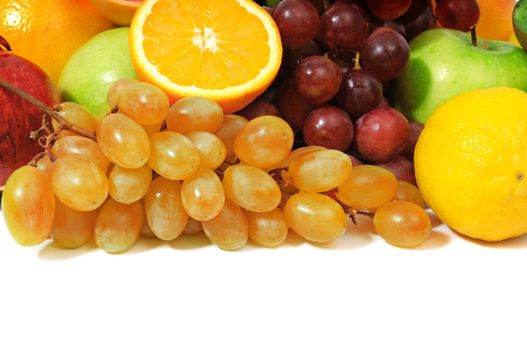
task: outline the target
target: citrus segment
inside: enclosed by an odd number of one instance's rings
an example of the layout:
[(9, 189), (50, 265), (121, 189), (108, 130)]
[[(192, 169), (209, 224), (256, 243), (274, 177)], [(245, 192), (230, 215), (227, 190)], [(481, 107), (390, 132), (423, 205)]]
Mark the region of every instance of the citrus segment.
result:
[(279, 32), (270, 15), (253, 1), (245, 0), (227, 0), (223, 1), (207, 0), (188, 1), (184, 0), (146, 0), (139, 6), (131, 26), (131, 50), (132, 60), (140, 78), (155, 84), (167, 92), (172, 102), (184, 96), (201, 96), (213, 99), (228, 113), (239, 110), (249, 103), (268, 87), (276, 75), (280, 66), (282, 50)]

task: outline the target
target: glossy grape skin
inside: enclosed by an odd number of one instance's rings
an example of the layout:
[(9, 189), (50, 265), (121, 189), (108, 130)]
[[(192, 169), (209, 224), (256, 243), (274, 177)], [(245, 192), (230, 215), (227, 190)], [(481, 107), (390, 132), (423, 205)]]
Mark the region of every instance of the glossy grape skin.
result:
[(97, 165), (102, 171), (106, 173), (110, 166), (110, 162), (104, 154), (97, 143), (90, 139), (80, 136), (66, 136), (57, 140), (52, 147), (52, 153), (57, 159), (69, 154), (76, 154), (87, 160), (91, 161)]
[(155, 235), (159, 238), (167, 241), (175, 239), (182, 233), (186, 226), (188, 221), (188, 216), (183, 206), (181, 195), (181, 182), (167, 179), (162, 177), (158, 177), (153, 180), (150, 188), (144, 199), (144, 204), (145, 216), (149, 226)]
[(233, 114), (227, 114), (224, 118), (224, 122), (216, 134), (223, 142), (225, 146), (226, 150), (226, 156), (230, 156), (234, 154), (234, 145), (235, 139), (240, 130), (248, 123), (247, 119), (241, 116)]
[(280, 116), (280, 112), (277, 106), (271, 101), (263, 97), (258, 97), (252, 102), (244, 108), (237, 113), (247, 119), (251, 120), (257, 117), (267, 115)]
[(262, 116), (252, 120), (240, 131), (236, 137), (234, 147), (235, 153), (242, 162), (256, 167), (265, 168), (278, 164), (286, 158), (292, 149), (294, 138), (293, 132), (291, 128), (283, 119), (273, 116)]
[(55, 211), (51, 235), (55, 244), (62, 248), (73, 249), (81, 246), (88, 242), (93, 236), (95, 224), (98, 212), (97, 210), (83, 212), (74, 210), (63, 204), (60, 200), (56, 199), (55, 202)]
[(248, 211), (246, 212), (248, 223), (249, 238), (256, 243), (265, 247), (276, 247), (282, 244), (287, 237), (288, 231), (288, 227), (283, 214), (280, 208), (276, 208), (271, 211), (262, 213), (256, 213)]
[(113, 167), (108, 177), (109, 189), (109, 195), (118, 202), (125, 204), (130, 204), (143, 198), (146, 194), (150, 186), (152, 179), (152, 169), (146, 164), (139, 168), (131, 169), (123, 168), (117, 165)]
[(416, 36), (423, 32), (436, 26), (436, 18), (431, 8), (427, 7), (423, 12), (419, 14), (416, 18), (410, 19), (405, 22), (406, 36), (407, 41), (411, 40)]
[(281, 199), (281, 194), (279, 186), (271, 176), (261, 169), (249, 165), (241, 164), (230, 166), (225, 172), (222, 182), (227, 196), (235, 203), (244, 209), (256, 212), (266, 212), (272, 210), (277, 207)]
[(308, 146), (302, 147), (295, 149), (290, 153), (286, 159), (274, 167), (273, 166), (274, 169), (283, 168), (288, 168), (295, 159), (304, 154), (310, 152), (318, 150), (322, 150), (327, 149), (324, 147), (314, 145), (316, 146)]
[(375, 77), (365, 70), (359, 69), (351, 69), (344, 75), (340, 89), (336, 97), (338, 105), (346, 111), (352, 118), (357, 119), (364, 114), (379, 106), (382, 100), (383, 94), (382, 84)]
[(150, 144), (151, 152), (148, 164), (155, 172), (164, 177), (171, 180), (183, 180), (191, 176), (199, 169), (200, 163), (200, 154), (198, 148), (186, 137), (180, 133), (169, 131), (164, 131), (150, 136)]
[(193, 235), (201, 233), (203, 233), (203, 228), (201, 222), (192, 218), (193, 217), (189, 217), (187, 224), (183, 232), (183, 234), (188, 235)]
[(295, 89), (293, 81), (288, 79), (280, 85), (276, 98), (276, 104), (280, 111), (282, 118), (296, 131), (302, 130), (306, 116), (316, 107), (314, 105), (300, 95)]
[(249, 231), (247, 218), (245, 212), (237, 205), (229, 199), (226, 198), (224, 207), (218, 215), (211, 220), (202, 222), (203, 229), (207, 237), (218, 247), (225, 250), (235, 250), (243, 248), (246, 244), (248, 239), (248, 231)]
[[(95, 132), (97, 128), (97, 122), (95, 118), (81, 105), (73, 102), (64, 102), (59, 105), (59, 109), (58, 113), (65, 119), (75, 125), (87, 131)], [(55, 131), (59, 127), (59, 123), (54, 119), (52, 119), (52, 124)]]
[(135, 79), (129, 78), (122, 78), (113, 82), (110, 86), (108, 90), (107, 97), (107, 102), (110, 108), (114, 108), (117, 104), (119, 94), (122, 89), (128, 86), (138, 83), (139, 82)]
[(441, 0), (436, 7), (436, 13), (438, 20), (442, 27), (459, 30), (465, 32), (467, 32), (476, 25), (479, 19), (480, 13), (478, 4), (476, 0)]
[(417, 143), (419, 137), (424, 127), (424, 125), (418, 122), (412, 121), (409, 124), (409, 136), (407, 148), (405, 153), (412, 159), (413, 159), (414, 150)]
[(330, 5), (321, 16), (320, 33), (322, 41), (332, 50), (357, 51), (362, 47), (368, 35), (368, 16), (362, 7), (355, 3), (344, 1), (340, 1)]
[(418, 188), (414, 185), (405, 181), (398, 181), (398, 185), (394, 200), (402, 200), (413, 203), (425, 209), (426, 204)]
[(55, 207), (55, 197), (53, 193), (50, 176), (45, 172), (34, 167), (25, 165), (15, 170), (8, 178), (5, 184), (1, 199), (1, 207), (7, 229), (15, 241), (19, 244), (25, 246), (33, 246), (41, 243), (49, 237), (51, 232), (53, 222)]
[(304, 98), (313, 104), (320, 104), (328, 101), (334, 97), (339, 90), (342, 79), (342, 72), (339, 66), (331, 60), (324, 56), (316, 55), (305, 58), (296, 68), (294, 72), (294, 83), (296, 91)]
[(196, 131), (206, 131), (211, 133), (215, 133), (219, 130), (223, 123), (224, 117), (223, 111), (217, 103), (207, 98), (194, 96), (182, 98), (170, 107), (166, 121), (168, 130), (185, 134)]
[(289, 47), (297, 47), (302, 45), (313, 39), (319, 30), (320, 22), (320, 16), (315, 6), (306, 0), (282, 0), (274, 9), (272, 15), (275, 22), (279, 30), (283, 45)]
[(51, 171), (51, 181), (54, 193), (62, 203), (78, 211), (91, 211), (96, 209), (104, 203), (108, 194), (108, 181), (106, 175), (96, 164), (77, 155), (66, 155), (54, 161)]
[(407, 119), (399, 112), (392, 108), (377, 108), (362, 116), (355, 124), (355, 144), (360, 154), (365, 158), (371, 161), (378, 162), (385, 162), (394, 158), (406, 150), (409, 137), (409, 124)]
[(376, 232), (387, 242), (393, 245), (401, 247), (415, 247), (423, 243), (429, 236), (431, 232), (431, 220), (422, 207), (410, 202), (402, 201), (393, 201), (378, 208), (374, 216), (373, 222)]
[(415, 176), (414, 165), (412, 161), (402, 156), (399, 156), (389, 161), (384, 163), (376, 163), (375, 165), (382, 167), (388, 170), (394, 174), (398, 180), (402, 180), (410, 183), (416, 186), (416, 180)]
[(368, 5), (373, 14), (378, 17), (385, 20), (389, 20), (397, 18), (403, 15), (409, 8), (411, 4), (412, 0), (368, 0)]
[(323, 243), (332, 241), (338, 238), (344, 234), (347, 228), (347, 220), (343, 209), (337, 202), (327, 196), (321, 194), (304, 192), (300, 192), (290, 197), (284, 208), (284, 216), (287, 224), (293, 231), (304, 238), (309, 241)]
[(50, 174), (50, 170), (52, 166), (53, 163), (49, 157), (50, 156), (45, 155), (45, 156), (38, 160), (36, 166), (38, 169)]
[(389, 171), (381, 167), (370, 165), (360, 165), (354, 167), (351, 175), (338, 187), (337, 196), (344, 204), (356, 209), (372, 209), (377, 208), (391, 201), (395, 196), (398, 185), (396, 177)]
[(304, 140), (307, 145), (316, 145), (337, 150), (344, 151), (348, 149), (353, 142), (354, 130), (353, 124), (348, 114), (342, 109), (332, 106), (327, 106), (313, 110), (308, 116), (305, 121), (303, 130)]
[(317, 55), (321, 55), (322, 53), (318, 45), (315, 41), (311, 40), (303, 45), (295, 48), (290, 48), (287, 52), (286, 62), (288, 71), (293, 72), (300, 63), (302, 61), (307, 58), (311, 56)]
[(225, 192), (221, 181), (213, 170), (205, 168), (201, 168), (197, 173), (183, 181), (181, 192), (182, 204), (187, 214), (193, 219), (201, 221), (207, 221), (218, 215), (224, 206), (225, 198)]
[(142, 125), (154, 125), (162, 123), (167, 116), (169, 108), (169, 101), (167, 96), (159, 87), (146, 83), (136, 83), (121, 88), (117, 100), (117, 104), (120, 112), (132, 118)]
[(150, 136), (156, 133), (160, 132), (163, 124), (161, 123), (157, 124), (151, 125), (142, 125), (143, 128), (148, 136)]
[(404, 37), (396, 31), (387, 27), (382, 27), (375, 30), (367, 39), (361, 51), (360, 60), (362, 67), (378, 79), (382, 81), (386, 81), (393, 80), (401, 74), (409, 59), (410, 53), (410, 49), (408, 44)]
[(349, 177), (352, 172), (352, 164), (350, 159), (345, 153), (334, 150), (320, 150), (316, 151), (310, 152), (301, 155), (293, 160), (288, 170), (288, 174), (290, 183), (301, 191), (314, 192), (325, 192), (337, 187), (341, 184)]
[(143, 210), (143, 206), (139, 201), (128, 205), (117, 202), (110, 198), (99, 210), (96, 221), (94, 231), (96, 245), (109, 253), (121, 253), (131, 248), (136, 242), (139, 239), (144, 219)]
[(145, 164), (149, 157), (150, 153), (150, 146), (148, 136), (143, 128), (135, 121), (120, 113), (115, 113), (107, 116), (100, 121), (97, 131), (97, 141), (102, 151), (110, 161), (125, 168), (138, 168)]
[(211, 169), (215, 169), (221, 165), (225, 160), (227, 151), (224, 142), (217, 136), (208, 132), (198, 131), (187, 134), (186, 137), (195, 145), (199, 152), (200, 156), (200, 166)]

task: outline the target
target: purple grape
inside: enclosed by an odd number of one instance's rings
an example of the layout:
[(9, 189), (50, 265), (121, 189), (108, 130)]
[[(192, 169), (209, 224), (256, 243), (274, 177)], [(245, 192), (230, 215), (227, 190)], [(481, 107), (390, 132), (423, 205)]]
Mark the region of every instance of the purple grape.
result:
[(304, 123), (307, 116), (315, 107), (315, 106), (301, 96), (296, 90), (292, 81), (290, 80), (286, 80), (279, 87), (275, 100), (277, 106), (283, 119), (287, 121), (294, 130), (299, 131), (303, 129)]
[(307, 145), (316, 145), (338, 150), (343, 151), (349, 148), (352, 143), (354, 134), (353, 124), (345, 111), (339, 108), (332, 106), (324, 106), (310, 112), (305, 121), (303, 132), (305, 141)]
[(344, 109), (352, 118), (356, 119), (378, 106), (381, 102), (383, 89), (381, 83), (374, 77), (370, 73), (363, 70), (351, 69), (344, 75), (340, 89), (337, 95), (337, 104)]
[(416, 181), (413, 162), (405, 157), (399, 156), (387, 162), (383, 163), (377, 163), (375, 164), (391, 171), (394, 175), (399, 181), (405, 181), (417, 186)]
[(359, 153), (367, 160), (375, 162), (386, 162), (398, 156), (405, 151), (409, 140), (409, 124), (407, 119), (399, 112), (392, 108), (376, 108), (362, 116), (356, 123), (355, 128), (355, 144)]
[(368, 35), (368, 16), (361, 6), (355, 3), (344, 1), (339, 1), (329, 6), (321, 16), (320, 33), (321, 40), (332, 50), (360, 50), (364, 43)]
[(466, 32), (476, 25), (479, 19), (480, 13), (478, 4), (476, 0), (442, 0), (437, 4), (436, 13), (439, 23), (444, 27), (458, 30)]
[(240, 115), (250, 120), (255, 118), (259, 116), (269, 115), (276, 116), (281, 116), (278, 108), (275, 104), (261, 96), (260, 96), (244, 108), (235, 114)]
[(367, 70), (381, 81), (388, 81), (395, 78), (401, 74), (409, 59), (410, 50), (407, 41), (396, 31), (387, 27), (382, 27), (375, 30), (367, 39), (361, 52), (360, 58), (360, 62), (363, 68)]
[(431, 8), (427, 7), (425, 10), (416, 17), (412, 19), (407, 20), (405, 24), (406, 36), (407, 40), (411, 40), (416, 36), (425, 31), (435, 27), (436, 25), (436, 19), (434, 14)]
[(336, 95), (340, 87), (342, 79), (342, 73), (340, 67), (330, 59), (324, 56), (315, 55), (304, 59), (297, 67), (294, 72), (294, 84), (297, 91), (300, 95), (309, 101), (314, 104), (320, 104), (328, 101)]
[(294, 48), (289, 48), (288, 53), (287, 63), (289, 71), (294, 71), (301, 61), (308, 57), (315, 55), (320, 55), (321, 51), (318, 45), (315, 41), (311, 40), (305, 44), (301, 46)]
[(409, 139), (407, 148), (406, 153), (411, 157), (413, 157), (414, 152), (417, 141), (424, 127), (424, 125), (418, 122), (413, 121), (409, 123)]
[(368, 0), (368, 5), (373, 14), (378, 17), (385, 20), (391, 20), (399, 17), (403, 15), (409, 8), (412, 0)]
[(315, 6), (307, 0), (282, 0), (275, 8), (272, 15), (280, 33), (283, 45), (289, 47), (297, 47), (303, 45), (316, 36), (320, 26), (320, 16)]

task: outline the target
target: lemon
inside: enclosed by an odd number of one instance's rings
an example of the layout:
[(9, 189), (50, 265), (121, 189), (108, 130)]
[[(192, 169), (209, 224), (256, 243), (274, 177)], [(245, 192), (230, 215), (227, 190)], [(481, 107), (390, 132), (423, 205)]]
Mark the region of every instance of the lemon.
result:
[(441, 220), (458, 232), (471, 237), (489, 241), (498, 241), (518, 236), (527, 232), (527, 93), (516, 89), (501, 87), (468, 92), (451, 99), (436, 110), (428, 121), (418, 141), (415, 152), (415, 165), (416, 179), (424, 199)]

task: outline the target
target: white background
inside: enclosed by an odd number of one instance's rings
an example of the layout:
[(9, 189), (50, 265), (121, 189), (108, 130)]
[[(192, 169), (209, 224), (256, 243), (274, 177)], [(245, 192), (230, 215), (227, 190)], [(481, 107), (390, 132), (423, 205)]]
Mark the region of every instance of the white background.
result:
[(77, 250), (61, 250), (49, 242), (33, 248), (20, 247), (12, 240), (0, 218), (0, 350), (38, 349), (352, 349), (527, 349), (527, 237), (490, 245), (462, 239), (434, 220), (435, 228), (431, 237), (419, 250), (396, 249), (370, 233), (372, 228), (367, 220), (331, 245), (313, 245), (293, 236), (279, 249), (265, 249), (250, 245), (238, 252), (226, 252), (212, 246), (204, 236), (182, 237), (169, 244), (144, 238), (125, 254), (109, 255), (91, 245)]

